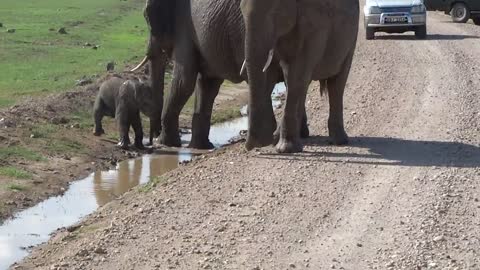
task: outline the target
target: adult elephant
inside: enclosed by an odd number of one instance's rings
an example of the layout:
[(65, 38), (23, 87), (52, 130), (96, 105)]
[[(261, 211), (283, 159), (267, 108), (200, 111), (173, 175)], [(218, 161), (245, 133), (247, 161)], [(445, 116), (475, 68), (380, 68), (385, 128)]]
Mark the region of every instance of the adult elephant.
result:
[(274, 125), (264, 112), (266, 101), (260, 98), (261, 94), (267, 83), (266, 71), (273, 56), (279, 59), (287, 84), (287, 98), (283, 118), (277, 130), (278, 140), (276, 147), (277, 151), (282, 153), (302, 151), (302, 145), (299, 137), (300, 121), (303, 112), (307, 89), (312, 80), (320, 80), (328, 91), (330, 110), (328, 122), (329, 135), (333, 143), (339, 145), (348, 143), (348, 138), (344, 129), (343, 116), (343, 98), (344, 90), (349, 73), (357, 39), (359, 15), (359, 0), (267, 0), (241, 0), (241, 8), (246, 27), (245, 42), (246, 65), (249, 81), (250, 91), (253, 96), (250, 100), (249, 131), (246, 145), (247, 149), (265, 146), (272, 142), (272, 136), (262, 127)]
[[(146, 58), (137, 68), (150, 61), (153, 87), (163, 94), (163, 89), (166, 60), (171, 58), (174, 63), (172, 85), (162, 116), (162, 132), (160, 138), (161, 143), (170, 146), (181, 146), (179, 132), (179, 115), (186, 102), (193, 93), (196, 85), (196, 99), (192, 125), (192, 137), (189, 147), (201, 149), (214, 148), (209, 139), (210, 124), (213, 105), (215, 99), (224, 80), (239, 83), (248, 79), (246, 72), (241, 72), (245, 59), (245, 29), (240, 6), (241, 0), (219, 0), (215, 1), (197, 0), (148, 0), (146, 6), (144, 14), (150, 29), (150, 39)], [(260, 92), (250, 96), (266, 105), (262, 108), (263, 116), (268, 118), (271, 125), (260, 128), (260, 134), (267, 133), (271, 138), (276, 125), (271, 102), (271, 93), (276, 82), (283, 81), (283, 74), (278, 61), (272, 59), (271, 66), (265, 74), (265, 81)], [(302, 133), (304, 137), (309, 135), (305, 117)]]

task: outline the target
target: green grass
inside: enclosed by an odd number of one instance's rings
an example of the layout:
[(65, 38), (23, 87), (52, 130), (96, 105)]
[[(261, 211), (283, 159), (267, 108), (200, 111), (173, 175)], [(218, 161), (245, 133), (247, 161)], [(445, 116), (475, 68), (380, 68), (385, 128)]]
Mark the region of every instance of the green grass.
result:
[(145, 184), (138, 187), (138, 191), (146, 193), (151, 191), (157, 186), (161, 184), (163, 185), (166, 184), (167, 179), (165, 177), (161, 176), (154, 176), (156, 177), (151, 177), (149, 182)]
[(9, 166), (7, 167), (0, 167), (0, 175), (1, 175), (17, 179), (29, 179), (33, 178), (33, 176), (30, 172), (24, 171), (26, 170), (16, 168), (14, 167)]
[(214, 112), (212, 116), (211, 121), (212, 125), (224, 122), (231, 120), (235, 118), (241, 117), (241, 113), (239, 108), (231, 108), (225, 110)]
[(51, 124), (41, 124), (34, 126), (31, 130), (31, 136), (32, 134), (34, 138), (47, 138), (52, 137), (50, 136), (54, 134), (59, 130), (59, 126), (58, 126)]
[(6, 160), (12, 158), (22, 158), (29, 161), (44, 161), (45, 159), (43, 156), (35, 152), (23, 147), (19, 146), (9, 146), (11, 147), (6, 147), (0, 148), (0, 159), (2, 160)]
[(46, 148), (47, 151), (52, 152), (57, 154), (68, 153), (85, 153), (87, 149), (85, 145), (77, 141), (70, 139), (66, 137), (62, 137), (47, 141)]
[(13, 191), (23, 191), (27, 189), (27, 187), (19, 184), (11, 183), (6, 185), (6, 188)]
[[(94, 125), (93, 119), (91, 111), (85, 110), (81, 110), (83, 111), (77, 111), (73, 113), (70, 117), (71, 123), (77, 123), (79, 124), (79, 128), (84, 130), (87, 129), (92, 129)], [(104, 122), (106, 120), (106, 116), (105, 118)]]
[[(148, 32), (142, 13), (144, 0), (131, 0), (127, 1), (111, 0), (71, 0), (67, 1), (51, 0), (2, 0), (0, 11), (0, 17), (4, 27), (0, 29), (0, 86), (0, 107), (9, 106), (25, 96), (37, 95), (70, 89), (75, 85), (75, 81), (85, 75), (87, 76), (104, 72), (106, 64), (111, 61), (116, 61), (116, 70), (122, 70), (126, 63), (133, 63), (139, 60), (144, 55)], [(86, 42), (101, 46), (96, 50), (83, 46)], [(61, 27), (65, 27), (68, 34), (62, 35), (56, 32)], [(5, 33), (9, 28), (16, 28), (16, 33)]]
[[(34, 139), (30, 139), (32, 143), (35, 143), (40, 146), (45, 150), (52, 154), (75, 153), (84, 153), (86, 150), (86, 146), (82, 143), (76, 140), (66, 137), (61, 131), (62, 127), (57, 125), (46, 123), (40, 123), (42, 124), (37, 124), (31, 128), (30, 132)], [(80, 127), (88, 125), (86, 118), (85, 120), (80, 121)]]
[(105, 138), (111, 140), (115, 141), (119, 140), (119, 136), (118, 132), (110, 131), (109, 130), (105, 136)]

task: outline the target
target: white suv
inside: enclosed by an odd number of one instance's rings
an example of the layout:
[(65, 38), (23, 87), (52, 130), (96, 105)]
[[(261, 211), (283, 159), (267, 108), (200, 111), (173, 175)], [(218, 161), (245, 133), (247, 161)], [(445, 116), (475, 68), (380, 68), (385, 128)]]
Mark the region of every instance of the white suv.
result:
[(427, 37), (426, 14), (426, 9), (423, 0), (398, 0), (394, 1), (388, 0), (367, 0), (364, 8), (364, 12), (366, 32), (366, 40), (374, 39), (375, 35), (375, 32), (398, 33), (403, 33), (409, 31), (414, 31), (417, 38), (424, 39)]

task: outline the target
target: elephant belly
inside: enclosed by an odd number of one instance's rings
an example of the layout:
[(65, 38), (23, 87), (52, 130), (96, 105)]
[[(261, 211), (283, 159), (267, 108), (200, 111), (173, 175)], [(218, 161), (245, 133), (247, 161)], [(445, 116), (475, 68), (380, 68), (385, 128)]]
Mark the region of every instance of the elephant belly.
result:
[(329, 33), (329, 37), (326, 46), (325, 52), (315, 69), (312, 80), (317, 80), (326, 79), (336, 75), (340, 72), (347, 58), (352, 54), (355, 49), (356, 45), (358, 30), (358, 17), (354, 17), (355, 22), (349, 23), (343, 23), (338, 21), (331, 26)]
[(220, 78), (229, 80), (233, 82), (238, 83), (244, 80), (240, 75), (240, 71), (244, 58), (244, 30), (243, 19), (240, 9), (240, 0), (224, 0), (214, 1), (198, 0), (192, 2), (192, 19), (194, 30), (194, 41), (201, 56), (201, 72), (210, 77)]

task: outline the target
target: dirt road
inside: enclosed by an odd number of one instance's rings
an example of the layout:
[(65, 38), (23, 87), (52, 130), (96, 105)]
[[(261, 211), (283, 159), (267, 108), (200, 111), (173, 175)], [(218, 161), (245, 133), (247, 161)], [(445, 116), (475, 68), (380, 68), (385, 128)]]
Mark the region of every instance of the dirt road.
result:
[(144, 269), (464, 269), (480, 269), (480, 66), (480, 26), (450, 24), (449, 18), (437, 12), (429, 15), (429, 40), (418, 41), (408, 36), (383, 36), (367, 43), (362, 29), (353, 67), (347, 88), (345, 109), (347, 130), (352, 139), (349, 147), (331, 147), (326, 140), (327, 99), (320, 97), (317, 89), (312, 89), (307, 102), (312, 138), (307, 140), (304, 153), (293, 155), (276, 155), (271, 148), (247, 153), (238, 145), (172, 172), (164, 178), (164, 184), (147, 193), (134, 191), (106, 206), (83, 222), (83, 227), (73, 232), (61, 231), (47, 244), (37, 249), (15, 269)]

